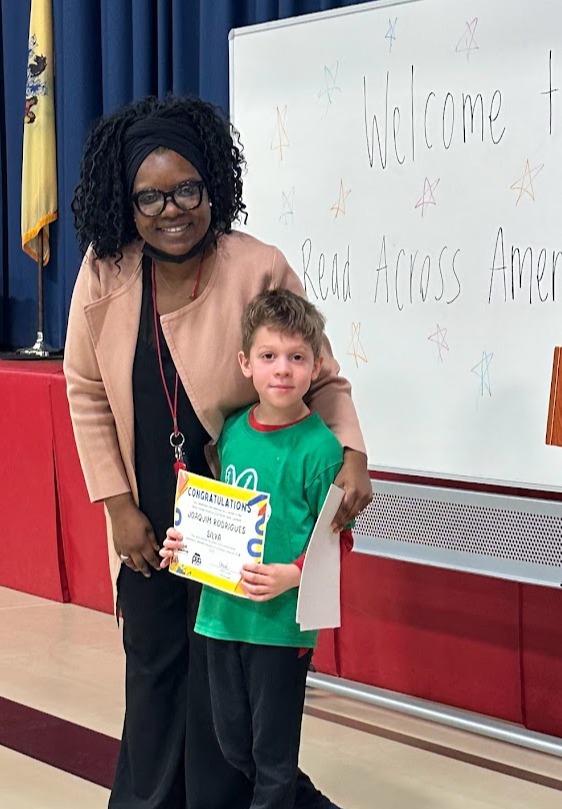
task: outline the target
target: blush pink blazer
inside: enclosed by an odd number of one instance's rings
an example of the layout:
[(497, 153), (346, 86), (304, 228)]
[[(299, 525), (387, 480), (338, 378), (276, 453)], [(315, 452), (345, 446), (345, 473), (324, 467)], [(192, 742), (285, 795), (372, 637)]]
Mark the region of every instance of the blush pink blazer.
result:
[[(70, 310), (64, 360), (68, 398), (76, 442), (89, 495), (93, 502), (130, 491), (138, 503), (134, 463), (134, 423), (132, 385), (132, 371), (138, 331), (142, 296), (141, 241), (124, 248), (121, 260), (97, 259), (91, 248), (86, 253), (75, 285)], [(162, 329), (181, 380), (199, 419), (214, 441), (218, 438), (225, 418), (236, 409), (256, 401), (256, 394), (251, 382), (242, 376), (237, 358), (241, 343), (241, 318), (244, 307), (258, 292), (271, 287), (285, 287), (304, 295), (303, 286), (279, 250), (245, 234), (233, 232), (219, 237), (215, 263), (207, 285), (199, 297), (173, 313), (161, 317)], [(366, 452), (348, 382), (338, 375), (339, 369), (326, 339), (322, 372), (311, 388), (308, 405), (319, 413), (344, 446)], [(114, 549), (108, 519), (108, 546), (111, 572), (114, 585), (120, 568), (120, 559)]]

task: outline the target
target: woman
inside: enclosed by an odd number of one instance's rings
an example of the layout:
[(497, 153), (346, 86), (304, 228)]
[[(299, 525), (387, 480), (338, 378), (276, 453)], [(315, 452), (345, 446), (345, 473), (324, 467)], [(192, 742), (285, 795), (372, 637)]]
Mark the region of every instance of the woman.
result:
[[(91, 500), (105, 502), (108, 526), (110, 566), (123, 619), (126, 660), (126, 711), (121, 749), (110, 804), (111, 809), (205, 809), (242, 809), (250, 803), (250, 784), (223, 761), (211, 723), (204, 640), (192, 632), (200, 587), (159, 571), (158, 549), (173, 514), (176, 467), (185, 463), (195, 473), (211, 475), (204, 448), (218, 437), (226, 415), (256, 399), (253, 387), (240, 373), (237, 362), (242, 308), (259, 290), (280, 285), (302, 293), (300, 282), (278, 250), (230, 229), (233, 222), (244, 210), (241, 179), (243, 160), (237, 135), (213, 106), (197, 99), (147, 98), (100, 119), (87, 141), (73, 206), (79, 241), (86, 254), (73, 292), (65, 353), (65, 374), (76, 441)], [(309, 393), (310, 403), (333, 429), (347, 451), (338, 482), (346, 492), (336, 523), (342, 526), (369, 502), (371, 495), (364, 448), (347, 382), (336, 375), (338, 368), (326, 344), (323, 373)], [(327, 809), (334, 806), (301, 772), (295, 805), (304, 809)]]

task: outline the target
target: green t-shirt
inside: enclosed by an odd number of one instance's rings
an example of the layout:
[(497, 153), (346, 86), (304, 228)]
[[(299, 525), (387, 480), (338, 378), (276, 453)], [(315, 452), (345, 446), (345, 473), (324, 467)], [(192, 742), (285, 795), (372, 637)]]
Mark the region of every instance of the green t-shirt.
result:
[[(226, 421), (218, 445), (222, 481), (270, 493), (271, 514), (267, 524), (263, 562), (292, 563), (304, 552), (327, 493), (343, 463), (343, 450), (338, 440), (316, 413), (295, 424), (275, 431), (258, 431), (249, 424), (250, 407), (234, 414)], [(312, 647), (316, 645), (317, 631), (302, 632), (296, 621), (297, 588), (292, 589), (269, 601), (255, 602), (204, 586), (195, 627), (198, 633), (212, 638), (278, 646)]]

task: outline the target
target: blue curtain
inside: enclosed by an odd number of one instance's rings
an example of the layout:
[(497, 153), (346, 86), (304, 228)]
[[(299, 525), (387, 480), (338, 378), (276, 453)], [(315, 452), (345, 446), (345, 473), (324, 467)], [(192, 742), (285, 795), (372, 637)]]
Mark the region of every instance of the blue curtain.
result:
[[(56, 348), (64, 344), (69, 301), (81, 258), (76, 243), (70, 204), (77, 181), (82, 150), (89, 127), (98, 117), (127, 102), (147, 94), (193, 93), (228, 110), (228, 33), (234, 28), (353, 4), (351, 0), (78, 0), (53, 0), (59, 208), (58, 221), (51, 227), (51, 260), (44, 270), (44, 329), (46, 341)], [(21, 251), (20, 220), (22, 142), (30, 0), (0, 0), (0, 43), (2, 50), (0, 81), (0, 343), (5, 349), (33, 344), (37, 329), (37, 273), (35, 263)]]

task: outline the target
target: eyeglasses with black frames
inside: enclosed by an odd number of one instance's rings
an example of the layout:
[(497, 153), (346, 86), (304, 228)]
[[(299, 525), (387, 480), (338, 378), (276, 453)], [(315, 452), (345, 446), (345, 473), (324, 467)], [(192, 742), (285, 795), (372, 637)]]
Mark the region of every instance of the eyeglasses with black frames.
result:
[(171, 199), (176, 207), (183, 211), (193, 210), (200, 206), (203, 194), (204, 184), (201, 180), (190, 180), (180, 183), (168, 192), (157, 189), (144, 189), (132, 195), (132, 201), (139, 212), (144, 216), (153, 217), (162, 213), (166, 207), (168, 199)]

